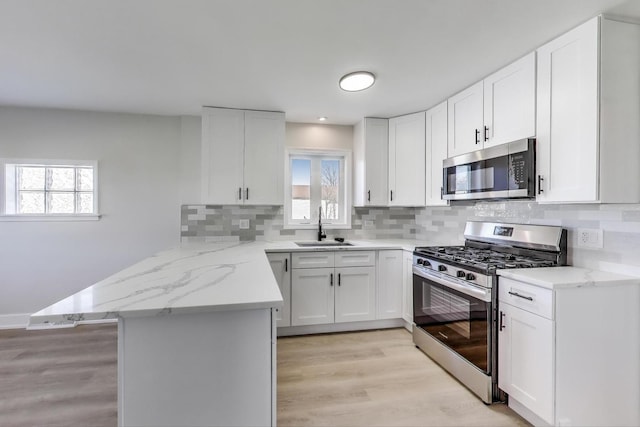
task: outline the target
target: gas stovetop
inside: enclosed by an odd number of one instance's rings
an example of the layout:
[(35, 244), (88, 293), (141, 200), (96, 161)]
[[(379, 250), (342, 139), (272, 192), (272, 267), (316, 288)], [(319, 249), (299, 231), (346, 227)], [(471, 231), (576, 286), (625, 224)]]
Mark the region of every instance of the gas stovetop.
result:
[(545, 259), (540, 257), (503, 252), (493, 249), (478, 248), (469, 246), (443, 246), (437, 247), (417, 247), (414, 252), (415, 254), (450, 263), (453, 265), (458, 265), (473, 269), (490, 274), (497, 269), (543, 267), (555, 266), (557, 263), (552, 260)]
[(549, 267), (566, 264), (567, 244), (567, 232), (560, 227), (525, 224), (512, 224), (468, 221), (465, 227), (464, 236), (466, 240), (464, 246), (438, 246), (416, 247), (414, 253), (414, 264), (425, 269), (429, 269), (469, 281), (477, 273), (495, 277), (497, 269)]

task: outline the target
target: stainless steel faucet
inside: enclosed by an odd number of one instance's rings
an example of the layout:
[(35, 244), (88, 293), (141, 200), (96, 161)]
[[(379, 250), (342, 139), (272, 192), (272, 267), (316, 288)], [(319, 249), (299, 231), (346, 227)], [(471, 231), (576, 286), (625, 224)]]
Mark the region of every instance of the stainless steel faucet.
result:
[(322, 239), (327, 237), (325, 232), (322, 231), (322, 224), (321, 220), (322, 214), (322, 206), (319, 206), (319, 210), (318, 227), (318, 241), (322, 241)]

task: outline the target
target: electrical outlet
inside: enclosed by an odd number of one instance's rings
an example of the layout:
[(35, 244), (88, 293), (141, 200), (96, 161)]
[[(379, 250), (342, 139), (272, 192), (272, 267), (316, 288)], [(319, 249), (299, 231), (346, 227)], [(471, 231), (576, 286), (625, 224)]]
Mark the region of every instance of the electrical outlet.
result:
[(249, 229), (250, 223), (249, 219), (240, 219), (239, 222), (239, 229)]
[(367, 227), (374, 227), (374, 221), (372, 220), (367, 220), (369, 219), (365, 220), (364, 221), (364, 226)]
[(599, 249), (603, 248), (603, 229), (577, 229), (577, 247), (584, 248), (595, 249)]

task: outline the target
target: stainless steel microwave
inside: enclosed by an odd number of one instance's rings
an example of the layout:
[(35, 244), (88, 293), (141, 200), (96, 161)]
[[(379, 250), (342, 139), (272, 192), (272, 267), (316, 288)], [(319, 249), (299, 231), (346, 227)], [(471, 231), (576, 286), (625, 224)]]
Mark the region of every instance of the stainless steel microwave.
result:
[(481, 200), (519, 198), (535, 198), (535, 139), (528, 138), (449, 158), (443, 161), (443, 193), (442, 198), (446, 200)]

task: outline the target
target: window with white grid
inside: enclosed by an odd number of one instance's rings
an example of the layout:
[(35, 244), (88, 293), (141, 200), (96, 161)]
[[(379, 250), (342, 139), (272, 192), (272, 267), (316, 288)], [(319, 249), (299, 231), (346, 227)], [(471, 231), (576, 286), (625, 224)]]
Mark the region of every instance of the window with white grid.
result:
[(2, 213), (4, 216), (47, 217), (72, 217), (94, 216), (98, 214), (97, 203), (97, 161), (18, 160), (2, 160), (4, 188), (3, 207)]

